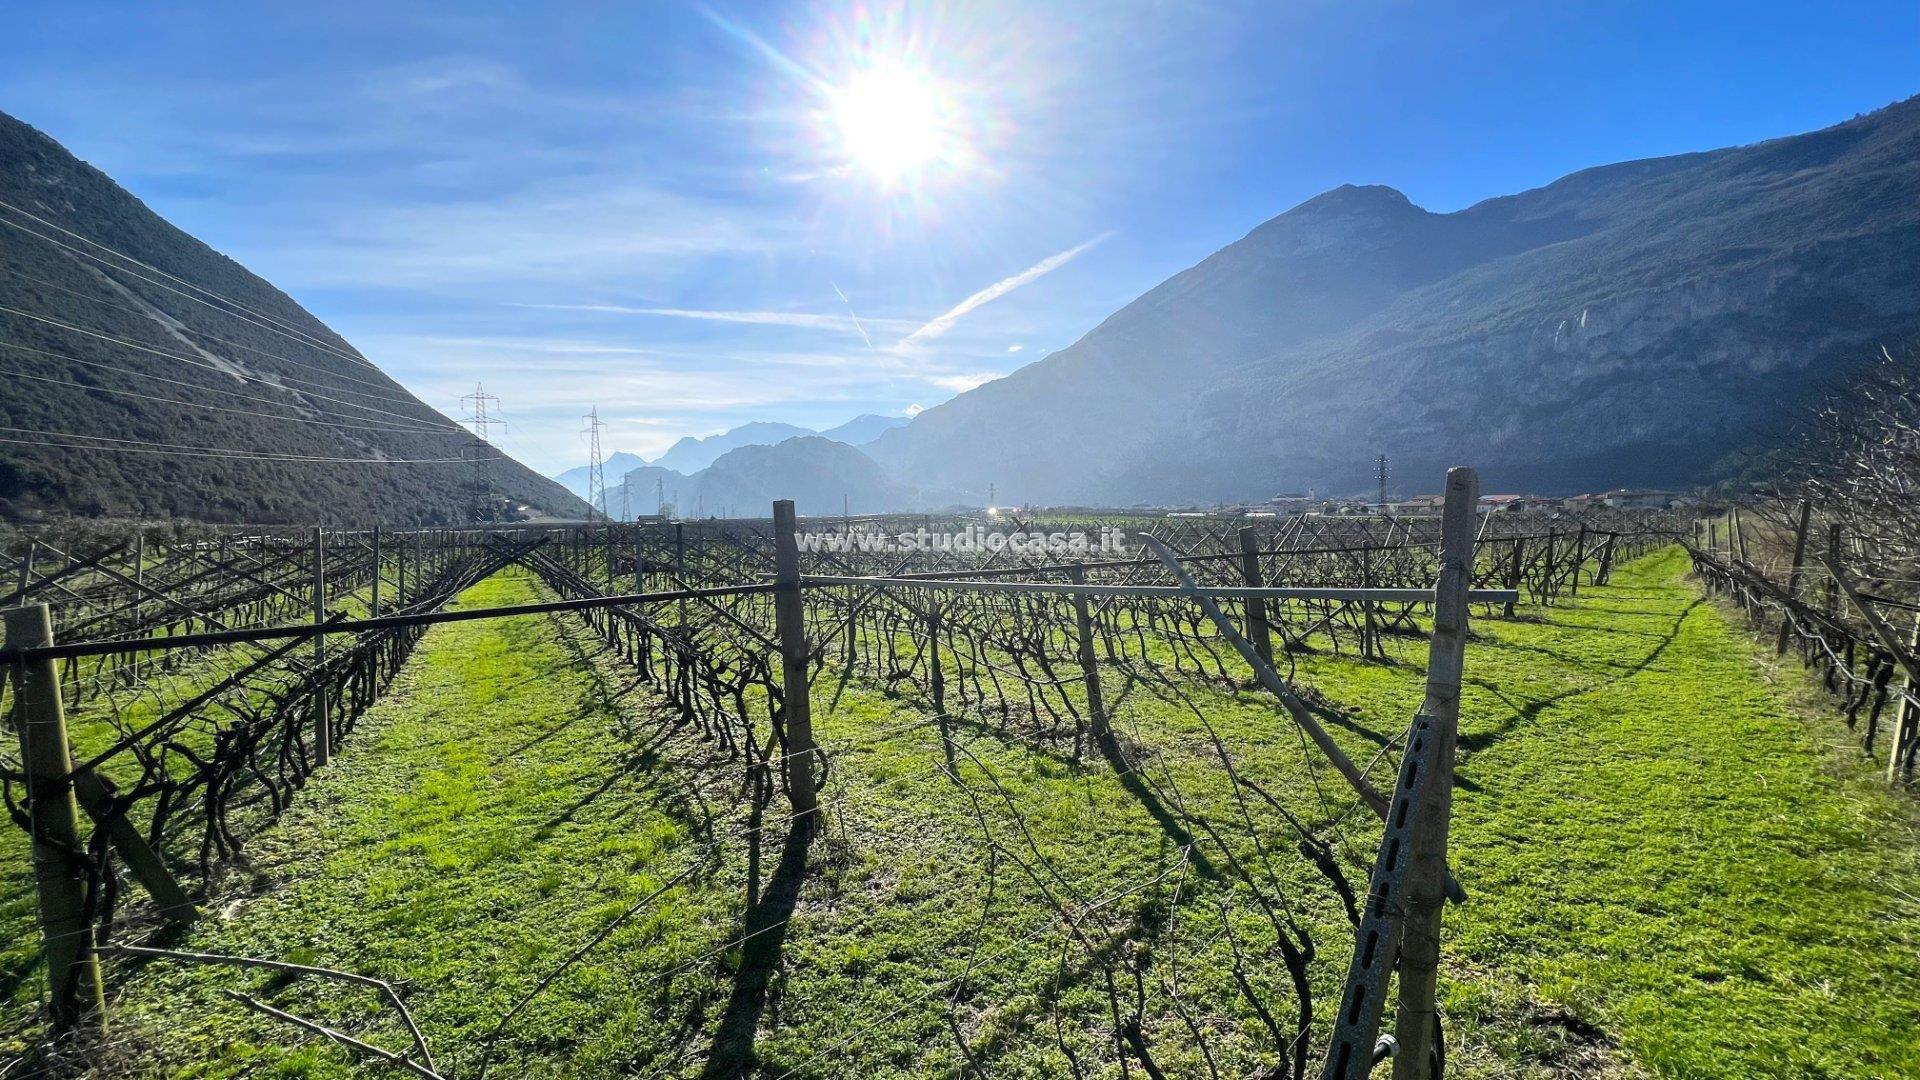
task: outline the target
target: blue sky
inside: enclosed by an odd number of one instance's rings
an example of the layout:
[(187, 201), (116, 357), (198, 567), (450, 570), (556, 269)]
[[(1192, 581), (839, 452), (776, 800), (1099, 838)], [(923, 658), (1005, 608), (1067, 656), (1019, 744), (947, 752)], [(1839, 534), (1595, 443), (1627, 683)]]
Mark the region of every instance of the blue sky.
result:
[[(762, 418), (825, 428), (858, 414), (928, 406), (1066, 345), (1139, 293), (1318, 191), (1346, 182), (1390, 184), (1437, 212), (1538, 185), (1588, 165), (1753, 141), (1824, 126), (1920, 91), (1920, 5), (1913, 3), (1067, 3), (1053, 4), (467, 3), (189, 4), (12, 0), (0, 17), (0, 108), (42, 128), (182, 227), (281, 286), (423, 398), (453, 415), (477, 379), (503, 400), (509, 452), (547, 473), (581, 460), (580, 415), (597, 404), (610, 447), (655, 455), (676, 439)], [(846, 110), (897, 107), (900, 86), (939, 127), (918, 169), (888, 172)]]

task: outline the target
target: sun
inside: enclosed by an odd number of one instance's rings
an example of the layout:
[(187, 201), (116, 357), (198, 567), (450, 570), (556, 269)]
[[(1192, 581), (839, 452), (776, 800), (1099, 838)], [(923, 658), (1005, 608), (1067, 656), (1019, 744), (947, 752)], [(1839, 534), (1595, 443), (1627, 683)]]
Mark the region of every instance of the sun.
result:
[(847, 164), (864, 172), (883, 187), (892, 188), (915, 181), (924, 171), (943, 162), (951, 163), (957, 156), (959, 140), (954, 110), (939, 86), (930, 76), (896, 63), (876, 63), (851, 73), (844, 83), (829, 92), (828, 110), (839, 151)]

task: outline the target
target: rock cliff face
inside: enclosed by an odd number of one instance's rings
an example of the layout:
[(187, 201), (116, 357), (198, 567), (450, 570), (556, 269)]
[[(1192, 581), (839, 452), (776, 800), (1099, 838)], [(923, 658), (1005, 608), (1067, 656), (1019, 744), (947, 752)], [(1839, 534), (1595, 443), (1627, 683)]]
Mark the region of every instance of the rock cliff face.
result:
[(1790, 424), (1826, 381), (1875, 349), (1920, 336), (1920, 98), (1821, 131), (1745, 147), (1601, 167), (1451, 214), (1430, 214), (1387, 187), (1342, 187), (1295, 207), (1122, 309), (1069, 348), (925, 413), (867, 448), (907, 480), (982, 493), (991, 481), (1008, 500), (1120, 502), (1259, 497), (1281, 489), (1365, 490), (1376, 453), (1391, 455), (1400, 486), (1430, 488), (1448, 463), (1475, 463), (1488, 487), (1556, 490), (1642, 484), (1679, 485), (1709, 480), (1732, 452), (1763, 446)]

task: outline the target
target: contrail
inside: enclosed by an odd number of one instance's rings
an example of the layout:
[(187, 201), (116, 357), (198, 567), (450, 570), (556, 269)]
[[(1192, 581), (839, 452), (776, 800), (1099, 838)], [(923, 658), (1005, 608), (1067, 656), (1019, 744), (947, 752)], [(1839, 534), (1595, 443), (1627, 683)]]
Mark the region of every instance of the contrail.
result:
[(850, 318), (870, 350), (874, 350), (874, 345), (857, 315), (854, 311), (848, 298), (838, 285), (830, 279), (830, 284), (847, 308)]
[(943, 335), (961, 318), (978, 308), (1011, 292), (1055, 270), (1096, 246), (1113, 234), (1108, 231), (1079, 245), (1049, 257), (1022, 272), (1003, 279), (973, 294), (948, 311), (924, 324), (900, 341), (898, 348), (911, 348), (925, 341)]

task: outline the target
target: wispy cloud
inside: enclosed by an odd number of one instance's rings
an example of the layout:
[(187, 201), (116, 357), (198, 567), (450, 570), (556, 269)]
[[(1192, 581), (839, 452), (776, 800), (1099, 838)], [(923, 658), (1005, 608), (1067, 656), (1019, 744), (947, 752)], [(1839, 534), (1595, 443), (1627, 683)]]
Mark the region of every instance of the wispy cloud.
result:
[(1110, 232), (1101, 234), (1074, 247), (1048, 257), (1019, 273), (1000, 280), (974, 293), (946, 312), (924, 324), (902, 339), (898, 348), (911, 349), (944, 334), (969, 313), (1030, 283), (1065, 265), (1112, 236)]
[(930, 384), (955, 393), (963, 393), (1000, 377), (1000, 373), (990, 372), (971, 372), (931, 376), (924, 380)]
[(1008, 346), (1007, 351), (1010, 354), (1021, 352), (1024, 348), (1024, 344), (1015, 344)]
[(512, 306), (537, 309), (591, 312), (653, 316), (739, 324), (821, 329), (864, 334), (856, 320), (846, 316), (816, 313), (775, 311), (710, 310), (655, 307), (640, 307), (604, 304), (567, 304), (517, 303)]

